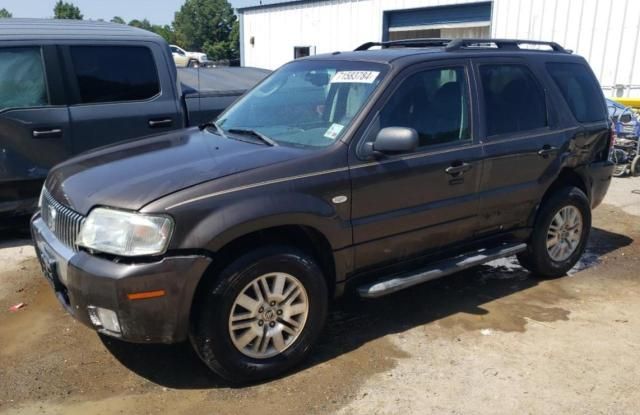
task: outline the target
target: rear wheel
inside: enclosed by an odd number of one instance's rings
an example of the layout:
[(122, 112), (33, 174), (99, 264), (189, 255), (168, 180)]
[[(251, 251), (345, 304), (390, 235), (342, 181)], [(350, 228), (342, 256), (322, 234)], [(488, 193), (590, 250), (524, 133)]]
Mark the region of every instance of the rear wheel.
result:
[(214, 371), (227, 380), (238, 383), (252, 382), (270, 378), (280, 375), (304, 359), (319, 335), (325, 321), (328, 301), (327, 287), (322, 273), (312, 257), (292, 247), (266, 247), (257, 249), (241, 256), (224, 269), (199, 297), (195, 313), (191, 336), (192, 344), (204, 362)]
[(564, 275), (575, 265), (585, 250), (591, 225), (591, 211), (587, 196), (579, 189), (575, 187), (566, 187), (559, 190), (544, 202), (540, 209), (531, 239), (526, 251), (518, 255), (519, 262), (536, 276), (547, 278), (552, 278)]

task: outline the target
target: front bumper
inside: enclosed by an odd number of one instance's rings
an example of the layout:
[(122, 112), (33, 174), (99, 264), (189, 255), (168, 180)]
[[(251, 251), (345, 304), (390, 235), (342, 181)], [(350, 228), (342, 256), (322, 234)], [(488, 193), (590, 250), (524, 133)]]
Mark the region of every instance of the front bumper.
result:
[[(102, 329), (97, 331), (132, 342), (173, 343), (187, 339), (191, 306), (197, 284), (212, 260), (208, 256), (196, 255), (164, 257), (153, 262), (121, 263), (93, 256), (85, 252), (76, 252), (60, 242), (45, 224), (38, 213), (31, 220), (31, 229), (38, 257), (45, 275), (52, 286), (61, 304), (72, 316), (86, 325), (95, 329), (87, 310), (88, 305), (116, 311), (121, 329), (121, 334)], [(139, 300), (129, 300), (127, 294), (144, 292), (164, 289), (165, 296)]]

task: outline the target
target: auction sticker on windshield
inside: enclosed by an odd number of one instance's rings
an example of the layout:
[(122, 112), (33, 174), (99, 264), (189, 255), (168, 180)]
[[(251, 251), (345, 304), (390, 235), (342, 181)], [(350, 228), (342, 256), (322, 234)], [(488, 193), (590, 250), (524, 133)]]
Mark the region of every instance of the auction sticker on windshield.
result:
[(376, 71), (342, 71), (334, 74), (330, 82), (333, 83), (366, 83), (370, 84), (374, 82), (380, 72)]
[(331, 138), (329, 139), (335, 140), (340, 133), (344, 127), (345, 126), (335, 123), (334, 122), (327, 130), (324, 135), (327, 138)]

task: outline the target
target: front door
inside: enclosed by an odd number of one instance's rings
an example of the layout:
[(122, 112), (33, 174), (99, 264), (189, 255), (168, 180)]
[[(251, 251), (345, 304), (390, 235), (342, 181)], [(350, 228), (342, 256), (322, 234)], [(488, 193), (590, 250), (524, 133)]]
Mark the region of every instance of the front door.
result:
[[(469, 68), (466, 61), (455, 61), (421, 66), (404, 71), (396, 84), (389, 87), (390, 93), (382, 99), (368, 128), (359, 142), (354, 142), (350, 165), (352, 184), (352, 219), (356, 267), (360, 269), (406, 259), (461, 241), (471, 238), (478, 225), (477, 216), (477, 190), (482, 167), (481, 148), (475, 141), (472, 126), (471, 84), (469, 80)], [(365, 142), (372, 142), (380, 129), (393, 126), (414, 128), (419, 134), (419, 148), (412, 154), (388, 155), (380, 159), (367, 158)]]

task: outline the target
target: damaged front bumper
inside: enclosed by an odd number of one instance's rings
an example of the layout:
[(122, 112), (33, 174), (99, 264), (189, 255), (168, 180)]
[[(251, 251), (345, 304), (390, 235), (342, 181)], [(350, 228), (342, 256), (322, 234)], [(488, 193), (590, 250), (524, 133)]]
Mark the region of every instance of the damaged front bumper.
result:
[[(31, 230), (36, 249), (44, 274), (52, 286), (59, 301), (73, 317), (99, 332), (133, 342), (166, 343), (175, 343), (186, 339), (188, 335), (191, 305), (198, 282), (211, 262), (209, 257), (201, 255), (169, 256), (147, 262), (119, 262), (94, 256), (82, 251), (76, 252), (58, 240), (37, 213), (31, 220)], [(105, 310), (115, 313), (117, 324), (101, 324), (99, 316), (112, 315), (107, 312), (97, 313), (96, 310)], [(163, 293), (149, 298), (142, 295), (132, 300), (131, 294), (150, 292)]]

